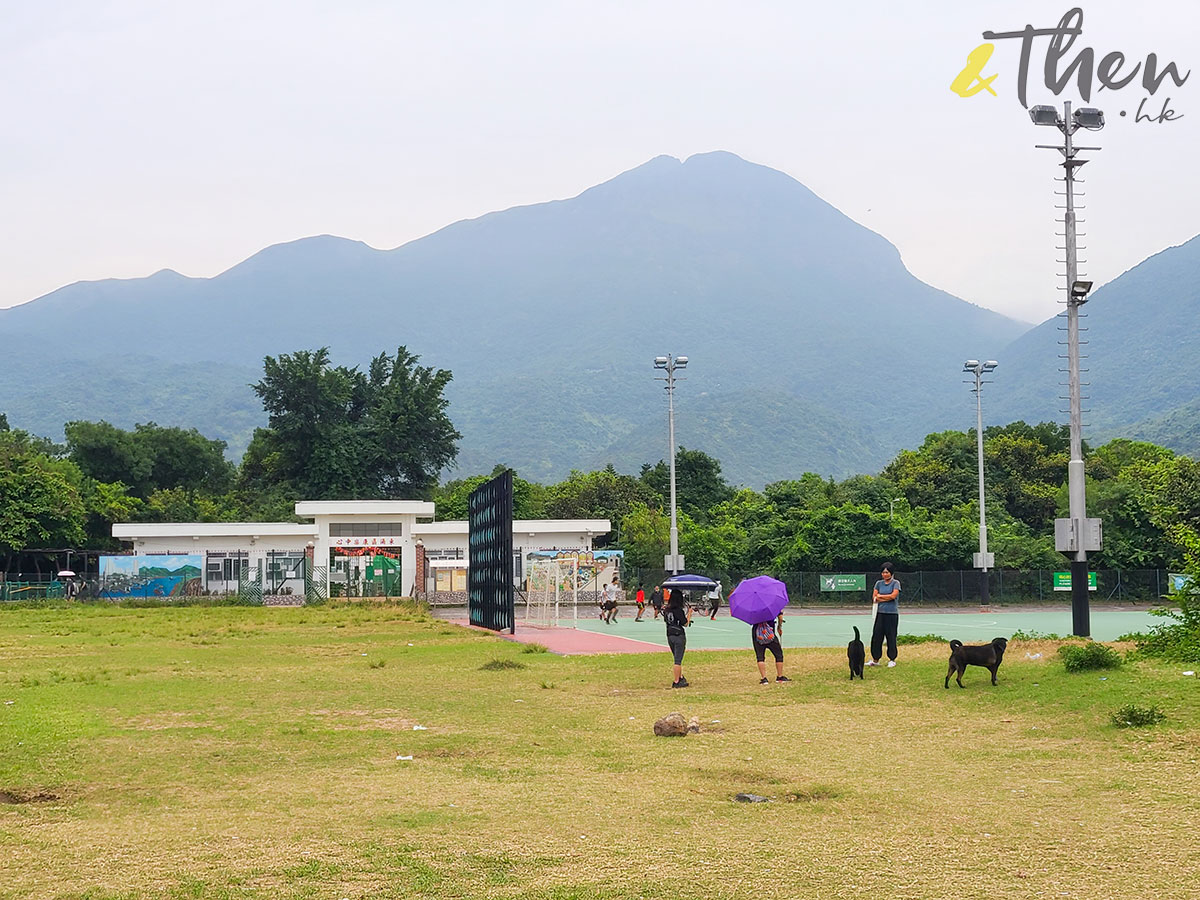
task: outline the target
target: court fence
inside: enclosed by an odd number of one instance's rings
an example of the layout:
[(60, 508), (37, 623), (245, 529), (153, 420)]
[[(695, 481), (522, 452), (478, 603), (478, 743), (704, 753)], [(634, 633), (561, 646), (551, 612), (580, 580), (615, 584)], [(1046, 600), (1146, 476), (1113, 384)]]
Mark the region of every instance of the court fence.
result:
[[(999, 569), (988, 571), (989, 606), (1043, 605), (1070, 605), (1070, 572), (1064, 567), (1060, 570), (1048, 569), (1027, 570)], [(879, 572), (793, 572), (773, 575), (786, 583), (792, 605), (837, 607), (858, 605), (869, 598)], [(964, 570), (895, 572), (901, 584), (903, 604), (933, 607), (967, 607), (980, 605), (980, 571)], [(1161, 604), (1170, 593), (1171, 583), (1170, 573), (1163, 569), (1097, 569), (1095, 573), (1095, 586), (1088, 591), (1092, 602), (1115, 604)], [(662, 569), (627, 569), (621, 573), (626, 597), (632, 598), (638, 586), (643, 586), (648, 601), (652, 588), (669, 576)], [(725, 598), (741, 578), (721, 572), (701, 571), (705, 575), (721, 582)]]

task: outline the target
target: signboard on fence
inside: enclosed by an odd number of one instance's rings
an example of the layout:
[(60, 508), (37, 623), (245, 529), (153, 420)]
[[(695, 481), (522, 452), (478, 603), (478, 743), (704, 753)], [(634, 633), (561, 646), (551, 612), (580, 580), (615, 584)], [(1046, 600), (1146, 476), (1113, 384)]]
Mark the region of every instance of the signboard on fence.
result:
[[(1052, 577), (1053, 591), (1070, 591), (1072, 587), (1072, 580), (1070, 572), (1053, 572)], [(1088, 574), (1088, 591), (1096, 591), (1098, 586), (1097, 573), (1091, 570)]]
[(820, 578), (820, 588), (821, 592), (866, 591), (866, 574), (836, 574), (828, 575), (822, 574)]

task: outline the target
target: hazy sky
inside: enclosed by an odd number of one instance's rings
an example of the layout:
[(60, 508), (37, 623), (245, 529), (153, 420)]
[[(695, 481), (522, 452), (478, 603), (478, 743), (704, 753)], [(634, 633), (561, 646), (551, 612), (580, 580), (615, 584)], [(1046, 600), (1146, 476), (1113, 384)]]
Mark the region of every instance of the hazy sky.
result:
[[(189, 275), (212, 276), (271, 243), (328, 232), (389, 249), (455, 221), (506, 207), (568, 197), (662, 153), (680, 157), (721, 148), (789, 173), (848, 215), (896, 243), (913, 274), (960, 297), (1032, 322), (1056, 313), (1055, 153), (1032, 146), (1055, 138), (1057, 130), (1033, 127), (1015, 96), (1020, 40), (1000, 40), (983, 71), (998, 95), (956, 96), (949, 88), (984, 32), (1055, 26), (1071, 5), (1040, 2), (681, 2), (443, 2), (190, 0), (42, 0), (0, 4), (0, 307), (17, 304), (79, 279), (144, 276), (167, 266)], [(1200, 5), (1152, 1), (1083, 3), (1083, 31), (1063, 63), (1086, 47), (1127, 55), (1119, 79), (1151, 53), (1195, 74), (1180, 88), (1168, 78), (1144, 106), (1157, 116), (1169, 96), (1176, 122), (1133, 122), (1146, 93), (1139, 74), (1127, 87), (1093, 93), (1110, 125), (1084, 142), (1104, 147), (1086, 167), (1086, 273), (1102, 284), (1151, 254), (1200, 233)], [(1032, 42), (1029, 103), (1080, 100), (1074, 79), (1057, 100), (1042, 82), (1048, 38)]]

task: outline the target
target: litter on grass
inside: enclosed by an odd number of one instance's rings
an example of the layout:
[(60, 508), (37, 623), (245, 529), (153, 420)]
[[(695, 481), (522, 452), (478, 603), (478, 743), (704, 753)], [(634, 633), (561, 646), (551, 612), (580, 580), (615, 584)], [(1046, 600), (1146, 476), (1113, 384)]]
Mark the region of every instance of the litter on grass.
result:
[(397, 755), (396, 758), (397, 761), (411, 761), (414, 759), (413, 755)]
[(428, 730), (427, 726), (419, 725), (413, 725), (413, 731), (421, 731)]

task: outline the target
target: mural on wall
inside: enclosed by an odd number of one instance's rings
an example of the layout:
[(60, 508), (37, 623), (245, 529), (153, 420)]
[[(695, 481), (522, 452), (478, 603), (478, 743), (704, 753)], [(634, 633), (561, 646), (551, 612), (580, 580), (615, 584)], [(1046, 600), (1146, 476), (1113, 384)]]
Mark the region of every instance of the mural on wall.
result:
[(526, 572), (534, 561), (554, 559), (572, 561), (578, 564), (577, 590), (597, 590), (617, 577), (620, 581), (624, 550), (615, 550), (544, 549), (526, 552)]
[(202, 590), (201, 578), (203, 558), (200, 554), (177, 555), (100, 556), (100, 596), (109, 599), (186, 596), (199, 595)]

